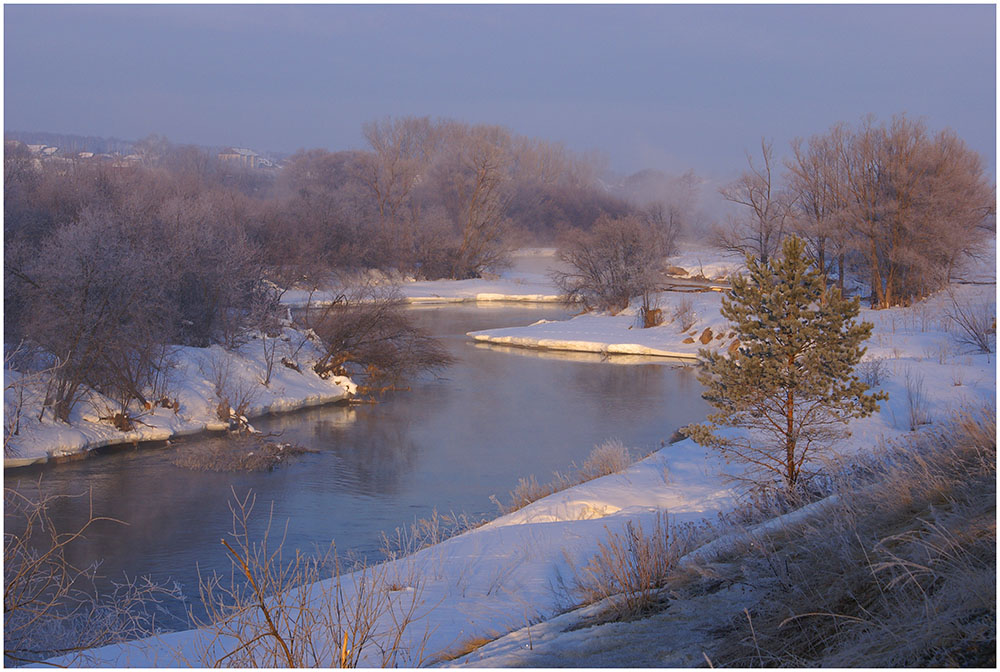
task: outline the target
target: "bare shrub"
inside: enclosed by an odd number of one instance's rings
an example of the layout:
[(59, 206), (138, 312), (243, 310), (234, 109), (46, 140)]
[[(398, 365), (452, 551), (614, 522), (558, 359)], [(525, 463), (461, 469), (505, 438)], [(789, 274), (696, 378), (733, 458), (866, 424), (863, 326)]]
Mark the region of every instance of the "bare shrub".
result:
[(609, 608), (619, 620), (635, 618), (652, 611), (662, 600), (661, 590), (681, 553), (681, 546), (671, 537), (664, 511), (658, 511), (651, 527), (648, 531), (640, 524), (628, 520), (622, 533), (608, 530), (607, 540), (598, 543), (599, 551), (585, 566), (575, 568), (571, 588), (578, 601), (587, 604), (609, 599)]
[(863, 383), (870, 388), (874, 388), (879, 386), (889, 378), (889, 371), (884, 358), (878, 357), (871, 357), (861, 361), (856, 368), (857, 374)]
[(344, 291), (328, 306), (307, 317), (308, 324), (322, 340), (325, 353), (313, 367), (322, 376), (338, 373), (347, 373), (350, 366), (352, 375), (365, 375), (369, 386), (374, 388), (381, 380), (393, 385), (402, 378), (422, 371), (439, 369), (451, 364), (453, 359), (439, 342), (414, 325), (404, 311), (405, 303), (396, 288), (368, 284), (355, 287)]
[(296, 550), (291, 558), (283, 557), (283, 538), (272, 546), (270, 540), (270, 522), (260, 541), (253, 540), (248, 529), (256, 498), (250, 493), (232, 501), (233, 529), (222, 542), (231, 555), (232, 571), (227, 581), (217, 575), (200, 580), (200, 594), (208, 612), (207, 622), (200, 625), (213, 635), (197, 652), (202, 664), (213, 666), (258, 667), (295, 667), (420, 666), (427, 635), (414, 651), (404, 647), (404, 634), (426, 614), (421, 613), (422, 591), (417, 576), (395, 574), (388, 565), (369, 566), (363, 563), (346, 576), (333, 549), (314, 558)]
[(51, 509), (81, 497), (43, 495), (39, 481), (37, 497), (9, 488), (4, 488), (4, 664), (11, 665), (38, 663), (58, 654), (80, 655), (84, 649), (152, 635), (162, 629), (186, 625), (175, 621), (162, 622), (162, 601), (180, 599), (180, 592), (153, 583), (148, 579), (121, 579), (109, 593), (98, 595), (94, 585), (97, 566), (77, 567), (71, 560), (75, 542), (83, 538), (89, 529), (104, 522), (122, 524), (116, 520), (96, 515), (89, 501), (89, 518), (77, 529), (67, 532), (59, 531), (48, 513)]
[(543, 485), (539, 484), (534, 474), (527, 477), (519, 478), (517, 486), (508, 493), (509, 503), (504, 504), (494, 496), (490, 497), (503, 515), (520, 509), (535, 501), (554, 493), (572, 486), (574, 482), (558, 473), (555, 473), (554, 480)]
[(946, 316), (952, 327), (952, 332), (959, 343), (974, 347), (977, 352), (988, 354), (995, 350), (996, 332), (996, 308), (995, 304), (986, 303), (974, 304), (970, 301), (961, 301), (953, 292), (949, 292), (949, 303), (946, 309)]
[(207, 359), (207, 371), (203, 367), (202, 372), (209, 376), (214, 388), (215, 395), (219, 402), (217, 409), (217, 417), (223, 421), (233, 421), (245, 423), (246, 414), (260, 393), (258, 381), (253, 379), (245, 379), (234, 372), (232, 359), (227, 352), (221, 352), (215, 351)]
[(624, 471), (635, 461), (629, 450), (619, 439), (610, 439), (595, 447), (583, 463), (578, 472), (581, 482)]
[(382, 532), (381, 549), (385, 557), (393, 560), (411, 555), (420, 550), (440, 543), (450, 538), (479, 527), (487, 522), (488, 518), (473, 518), (465, 514), (440, 514), (435, 508), (429, 518), (422, 518), (406, 527), (397, 527), (391, 535)]
[(4, 351), (4, 457), (14, 457), (18, 452), (14, 445), (14, 437), (20, 436), (21, 424), (26, 410), (37, 408), (44, 412), (44, 400), (52, 382), (55, 379), (59, 364), (22, 342), (15, 347)]
[(171, 462), (176, 466), (198, 471), (233, 472), (249, 472), (270, 471), (289, 462), (296, 457), (318, 451), (295, 444), (270, 441), (261, 437), (251, 436), (227, 437), (201, 442), (195, 445), (183, 446), (173, 452)]
[(568, 299), (581, 301), (592, 309), (619, 311), (627, 307), (633, 297), (647, 295), (657, 288), (660, 268), (665, 258), (663, 243), (657, 231), (639, 218), (631, 216), (614, 219), (601, 215), (590, 231), (576, 231), (566, 234), (557, 252), (557, 258), (571, 270), (555, 271), (550, 277)]
[(635, 461), (630, 452), (619, 439), (611, 439), (595, 447), (579, 468), (575, 463), (571, 465), (573, 469), (569, 474), (554, 472), (552, 481), (540, 485), (534, 475), (524, 478), (520, 478), (516, 487), (508, 493), (508, 503), (502, 503), (495, 495), (490, 498), (497, 506), (502, 515), (521, 509), (531, 503), (549, 495), (569, 488), (584, 482), (623, 471)]
[(643, 328), (650, 328), (662, 325), (664, 321), (663, 312), (658, 304), (658, 300), (649, 292), (645, 292), (642, 296), (638, 315), (639, 319), (639, 326)]
[(923, 376), (914, 372), (911, 368), (907, 367), (904, 373), (904, 384), (906, 395), (906, 402), (907, 418), (910, 431), (914, 431), (920, 426), (930, 424), (929, 403), (925, 394)]
[(679, 324), (682, 332), (686, 332), (696, 324), (697, 317), (693, 308), (693, 303), (689, 297), (683, 297), (677, 303), (673, 312), (672, 319)]

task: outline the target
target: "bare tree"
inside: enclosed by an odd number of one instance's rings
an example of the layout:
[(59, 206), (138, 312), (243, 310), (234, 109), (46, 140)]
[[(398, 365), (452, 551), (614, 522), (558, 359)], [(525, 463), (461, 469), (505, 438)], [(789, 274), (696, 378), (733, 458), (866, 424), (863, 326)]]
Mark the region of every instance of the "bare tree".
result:
[(772, 172), (773, 158), (772, 144), (762, 139), (761, 144), (762, 165), (756, 165), (751, 154), (747, 153), (748, 169), (736, 181), (720, 190), (721, 195), (728, 201), (744, 207), (743, 214), (730, 221), (727, 228), (715, 231), (715, 244), (723, 249), (744, 254), (750, 254), (765, 264), (779, 250), (786, 231), (790, 204), (788, 194), (779, 190)]
[(505, 128), (484, 126), (470, 127), (452, 122), (447, 127), (447, 150), (435, 169), (444, 208), (460, 233), (460, 241), (455, 252), (451, 277), (457, 279), (475, 277), (487, 270), (505, 265), (510, 251), (506, 235), (508, 227), (507, 208), (510, 200), (509, 177), (511, 137)]
[(835, 260), (837, 265), (838, 287), (843, 291), (848, 238), (846, 204), (842, 172), (839, 160), (839, 148), (843, 146), (847, 132), (845, 125), (837, 124), (825, 135), (817, 135), (810, 138), (806, 146), (798, 137), (792, 143), (793, 159), (787, 162), (789, 173), (789, 188), (793, 196), (792, 201), (791, 226), (797, 235), (807, 243), (807, 249), (825, 279), (829, 270), (829, 264)]
[(995, 214), (995, 190), (986, 179), (979, 157), (949, 130), (931, 138), (922, 122), (914, 122), (901, 115), (894, 118), (889, 125), (876, 126), (873, 117), (867, 117), (840, 150), (853, 250), (863, 259), (870, 279), (872, 306), (884, 308), (918, 299), (946, 284), (952, 269), (961, 255), (974, 252), (983, 237), (983, 230), (991, 228)]
[(416, 229), (420, 224), (420, 200), (413, 198), (413, 192), (423, 179), (437, 151), (441, 132), (428, 118), (387, 119), (380, 122), (370, 122), (364, 125), (363, 132), (373, 152), (363, 155), (358, 174), (372, 201), (377, 218), (375, 223), (379, 239), (378, 246), (384, 263), (410, 267), (413, 263)]
[(144, 376), (137, 362), (156, 355), (155, 343), (164, 342), (169, 315), (161, 279), (156, 277), (156, 259), (133, 245), (126, 227), (106, 214), (87, 211), (80, 222), (60, 228), (25, 265), (10, 270), (23, 285), (29, 307), (25, 330), (28, 336), (47, 350), (60, 363), (45, 403), (58, 419), (65, 421), (87, 387), (119, 394), (123, 400), (140, 399)]
[(366, 376), (370, 386), (376, 381), (387, 381), (391, 384), (422, 371), (439, 369), (449, 365), (454, 361), (440, 343), (413, 324), (404, 311), (405, 303), (398, 291), (391, 287), (376, 285), (358, 285), (346, 289), (329, 305), (306, 317), (308, 326), (322, 339), (325, 353), (315, 364), (314, 369), (322, 376), (340, 372)]
[(552, 279), (568, 298), (581, 301), (590, 308), (619, 311), (627, 307), (631, 299), (638, 296), (648, 296), (656, 287), (666, 245), (661, 232), (636, 216), (614, 219), (605, 216), (599, 219), (591, 231), (575, 231), (567, 234), (556, 255), (570, 270), (553, 272)]

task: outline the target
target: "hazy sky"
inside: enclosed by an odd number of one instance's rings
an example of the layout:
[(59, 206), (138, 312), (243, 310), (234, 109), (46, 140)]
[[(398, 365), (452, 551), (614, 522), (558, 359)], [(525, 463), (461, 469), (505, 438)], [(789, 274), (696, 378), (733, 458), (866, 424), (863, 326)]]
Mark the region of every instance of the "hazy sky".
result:
[(239, 146), (290, 152), (303, 147), (360, 148), (362, 122), (387, 116), (424, 115), (504, 125), (519, 133), (563, 142), (574, 150), (600, 149), (617, 171), (629, 172), (646, 167), (724, 176), (743, 169), (745, 152), (767, 135), (783, 155), (791, 138), (822, 132), (839, 120), (855, 123), (867, 112), (886, 119), (899, 112), (924, 118), (932, 129), (952, 126), (995, 169), (996, 123), (996, 11), (993, 5), (955, 6), (470, 6), (8, 5), (4, 7), (4, 127), (8, 130), (36, 130), (137, 139), (155, 131), (178, 143)]

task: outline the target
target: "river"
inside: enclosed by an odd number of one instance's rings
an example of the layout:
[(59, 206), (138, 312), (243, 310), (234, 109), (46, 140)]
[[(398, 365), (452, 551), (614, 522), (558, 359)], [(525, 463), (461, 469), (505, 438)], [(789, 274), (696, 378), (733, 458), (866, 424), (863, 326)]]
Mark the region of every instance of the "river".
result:
[[(257, 419), (254, 427), (316, 450), (271, 472), (238, 474), (192, 471), (172, 464), (173, 446), (119, 450), (77, 461), (5, 473), (5, 486), (33, 490), (39, 483), (46, 494), (86, 494), (84, 498), (62, 501), (50, 511), (59, 529), (68, 530), (85, 522), (91, 497), (95, 513), (128, 523), (98, 522), (74, 548), (70, 560), (84, 565), (101, 559), (102, 585), (124, 574), (177, 582), (188, 599), (198, 600), (198, 572), (228, 571), (229, 562), (219, 540), (231, 529), (230, 499), (253, 490), (258, 500), (253, 532), (262, 533), (270, 511), (272, 537), (285, 535), (285, 548), (312, 549), (336, 541), (337, 553), (380, 558), (380, 534), (430, 516), (434, 510), (480, 516), (497, 514), (489, 495), (504, 499), (520, 478), (535, 474), (540, 483), (584, 460), (595, 445), (616, 437), (636, 452), (647, 453), (667, 441), (677, 427), (703, 418), (708, 410), (692, 367), (652, 357), (602, 361), (598, 355), (555, 353), (474, 344), (464, 333), (472, 330), (529, 324), (540, 319), (566, 319), (570, 312), (557, 305), (461, 304), (409, 308), (417, 322), (443, 340), (458, 362), (440, 374), (413, 381), (410, 391), (390, 393), (377, 405), (331, 406)], [(201, 437), (185, 442), (225, 440)]]

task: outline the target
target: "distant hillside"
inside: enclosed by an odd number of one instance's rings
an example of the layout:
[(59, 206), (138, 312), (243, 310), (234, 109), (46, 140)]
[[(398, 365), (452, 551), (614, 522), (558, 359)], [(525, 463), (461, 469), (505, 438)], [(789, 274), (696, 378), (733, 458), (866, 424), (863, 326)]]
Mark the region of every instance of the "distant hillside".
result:
[(107, 138), (35, 131), (4, 131), (5, 140), (17, 140), (27, 144), (42, 144), (59, 148), (60, 152), (76, 153), (82, 152), (131, 154), (135, 141), (123, 140), (116, 138)]

